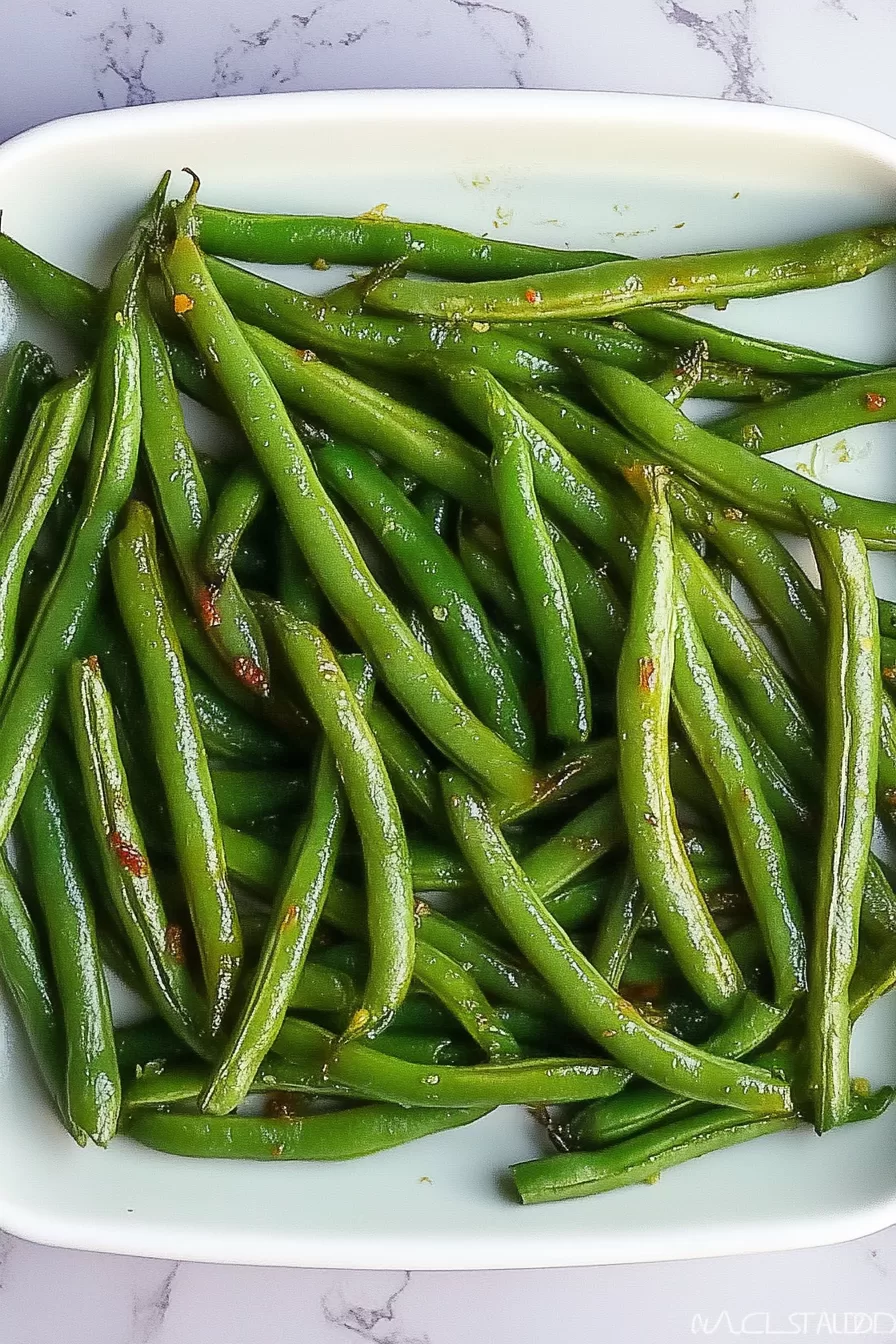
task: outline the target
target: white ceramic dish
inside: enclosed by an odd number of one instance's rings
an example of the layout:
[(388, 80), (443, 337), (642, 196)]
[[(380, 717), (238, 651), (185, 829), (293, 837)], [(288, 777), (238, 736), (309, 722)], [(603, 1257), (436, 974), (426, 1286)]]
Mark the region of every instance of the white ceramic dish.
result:
[[(77, 117), (32, 131), (0, 149), (0, 198), (8, 231), (63, 266), (99, 279), (125, 224), (164, 168), (189, 164), (202, 176), (205, 199), (245, 207), (356, 213), (384, 201), (392, 213), (538, 242), (656, 252), (770, 242), (893, 215), (896, 201), (896, 141), (836, 118), (760, 106), (621, 95), (519, 92), (310, 93), (178, 104)], [(712, 1156), (667, 1174), (660, 1183), (576, 1202), (525, 1209), (506, 1194), (506, 1165), (540, 1151), (536, 1125), (522, 1108), (494, 1114), (475, 1126), (347, 1165), (210, 1163), (169, 1158), (119, 1139), (106, 1152), (78, 1150), (59, 1128), (34, 1085), (22, 1044), (4, 1009), (0, 1015), (0, 1226), (24, 1237), (66, 1246), (174, 1258), (312, 1266), (456, 1268), (521, 1267), (636, 1261), (785, 1248), (837, 1241), (879, 1229), (896, 1219), (896, 1113), (816, 1139), (810, 1132), (783, 1135)], [(892, 359), (896, 351), (893, 274), (881, 274), (841, 290), (732, 306), (717, 320), (861, 358)], [(893, 427), (852, 433), (847, 464), (838, 442), (795, 455), (819, 474), (848, 490), (894, 498)], [(883, 1003), (862, 1023), (854, 1053), (855, 1069), (878, 1082), (896, 1079), (896, 1004)], [(0, 296), (0, 335), (47, 333)], [(896, 595), (888, 562), (881, 562), (879, 581)]]

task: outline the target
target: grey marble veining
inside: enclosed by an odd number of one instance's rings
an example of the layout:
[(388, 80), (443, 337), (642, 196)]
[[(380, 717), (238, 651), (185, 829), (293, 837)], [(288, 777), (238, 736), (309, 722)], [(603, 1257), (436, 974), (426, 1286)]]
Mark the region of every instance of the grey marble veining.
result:
[[(892, 0), (518, 0), (515, 6), (472, 0), (247, 0), (63, 0), (0, 0), (0, 138), (61, 114), (172, 99), (329, 87), (507, 86), (621, 89), (779, 102), (837, 112), (896, 133), (893, 68), (896, 10)], [(896, 1230), (844, 1246), (773, 1256), (587, 1270), (454, 1274), (271, 1270), (157, 1262), (40, 1248), (0, 1233), (0, 1344), (319, 1344), (364, 1340), (377, 1344), (538, 1344), (547, 1339), (635, 1344), (673, 1344), (696, 1337), (707, 1321), (719, 1340), (742, 1334), (813, 1338), (896, 1333)]]

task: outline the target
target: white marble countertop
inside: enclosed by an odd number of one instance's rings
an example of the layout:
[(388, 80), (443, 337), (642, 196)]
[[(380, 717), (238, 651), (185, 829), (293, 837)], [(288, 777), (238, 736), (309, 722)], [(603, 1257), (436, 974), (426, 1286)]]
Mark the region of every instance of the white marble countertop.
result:
[[(896, 134), (893, 82), (896, 10), (892, 0), (512, 0), (507, 5), (477, 0), (307, 0), (299, 14), (273, 0), (114, 0), (0, 0), (0, 139), (31, 125), (71, 112), (177, 98), (298, 89), (428, 86), (521, 86), (662, 92), (775, 102), (836, 112)], [(241, 1268), (156, 1262), (43, 1248), (0, 1234), (0, 1342), (6, 1344), (233, 1344), (320, 1344), (357, 1339), (386, 1344), (471, 1344), (486, 1335), (496, 1344), (532, 1344), (548, 1339), (616, 1344), (674, 1344), (695, 1337), (896, 1335), (896, 1228), (877, 1236), (837, 1247), (786, 1254), (649, 1266), (443, 1275)]]

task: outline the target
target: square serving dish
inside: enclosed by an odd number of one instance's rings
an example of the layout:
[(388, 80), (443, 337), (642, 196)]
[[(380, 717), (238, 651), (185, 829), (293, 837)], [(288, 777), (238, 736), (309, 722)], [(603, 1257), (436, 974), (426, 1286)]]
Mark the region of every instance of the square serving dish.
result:
[[(80, 116), (31, 131), (0, 148), (0, 195), (4, 229), (61, 265), (100, 281), (134, 211), (165, 169), (188, 164), (201, 175), (205, 200), (247, 208), (355, 214), (385, 202), (390, 213), (532, 242), (653, 254), (765, 243), (888, 218), (896, 214), (896, 141), (851, 123), (818, 114), (700, 100), (580, 93), (450, 92), (296, 94), (175, 104)], [(78, 1149), (59, 1127), (34, 1082), (28, 1057), (7, 1009), (0, 1004), (0, 1226), (18, 1235), (56, 1245), (162, 1257), (279, 1265), (427, 1269), (555, 1266), (653, 1260), (807, 1246), (859, 1236), (896, 1221), (896, 1108), (874, 1123), (851, 1126), (818, 1139), (807, 1129), (721, 1152), (665, 1174), (659, 1183), (566, 1203), (523, 1209), (507, 1191), (507, 1165), (542, 1150), (537, 1126), (523, 1107), (496, 1112), (474, 1126), (345, 1165), (202, 1162), (163, 1156), (120, 1138), (106, 1151)], [(892, 268), (850, 286), (731, 306), (714, 321), (862, 359), (896, 358), (896, 298)], [(896, 425), (883, 425), (800, 450), (790, 462), (855, 492), (896, 499)], [(854, 1070), (876, 1083), (896, 1081), (896, 995), (863, 1018), (855, 1039)], [(57, 339), (0, 288), (0, 349), (27, 333), (59, 350)], [(889, 557), (874, 557), (881, 591), (896, 597), (896, 566)], [(320, 286), (336, 279), (310, 273)]]

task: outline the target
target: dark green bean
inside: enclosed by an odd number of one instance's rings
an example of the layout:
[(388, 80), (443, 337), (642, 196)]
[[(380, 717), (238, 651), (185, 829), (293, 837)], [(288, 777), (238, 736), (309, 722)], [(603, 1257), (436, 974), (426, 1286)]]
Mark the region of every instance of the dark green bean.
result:
[(233, 993), (243, 954), (238, 916), (228, 882), (212, 782), (180, 646), (165, 599), (157, 564), (154, 523), (147, 507), (131, 501), (122, 527), (111, 546), (111, 570), (118, 608), (134, 652), (146, 696), (149, 726), (201, 962), (213, 1035), (218, 1032)]
[(0, 391), (0, 480), (5, 488), (14, 459), (25, 436), (30, 421), (40, 398), (56, 378), (55, 366), (49, 356), (32, 342), (22, 340), (14, 347), (9, 359)]
[(282, 763), (292, 755), (290, 744), (278, 737), (266, 726), (257, 722), (227, 698), (194, 667), (189, 667), (188, 673), (196, 714), (208, 754), (244, 764), (263, 766)]
[(618, 989), (623, 977), (634, 940), (638, 932), (647, 909), (647, 901), (631, 860), (621, 866), (614, 887), (601, 915), (590, 959), (594, 967), (614, 989)]
[(688, 345), (698, 339), (705, 340), (711, 359), (731, 361), (777, 376), (835, 377), (866, 371), (870, 366), (846, 359), (783, 343), (730, 331), (683, 314), (658, 308), (629, 311), (625, 318), (625, 325), (642, 336), (674, 345)]
[(108, 991), (98, 948), (95, 924), (83, 872), (75, 850), (70, 822), (63, 809), (46, 748), (26, 790), (21, 816), (30, 856), (35, 890), (42, 913), (63, 1019), (66, 1055), (65, 1086), (68, 1113), (73, 1123), (98, 1145), (105, 1147), (116, 1132), (121, 1101), (121, 1085), (115, 1048)]
[(857, 534), (817, 524), (812, 527), (812, 539), (828, 615), (828, 639), (825, 680), (827, 729), (815, 909), (807, 1010), (807, 1083), (818, 1133), (845, 1121), (849, 1103), (849, 986), (857, 960), (860, 911), (874, 819), (874, 795), (880, 727), (879, 637), (876, 600), (865, 548)]
[(494, 1063), (517, 1058), (521, 1053), (517, 1042), (494, 1011), (472, 975), (458, 963), (433, 946), (422, 943), (415, 948), (414, 967), (414, 979), (437, 1000), (442, 1003)]
[(588, 318), (614, 316), (635, 309), (667, 303), (696, 303), (743, 297), (754, 297), (817, 288), (854, 280), (891, 263), (896, 252), (896, 227), (883, 224), (770, 247), (640, 260), (609, 261), (566, 272), (533, 274), (519, 278), (468, 283), (431, 282), (410, 278), (386, 278), (368, 288), (365, 300), (380, 311), (417, 314), (448, 320), (521, 321), (559, 317)]
[(295, 618), (319, 624), (322, 616), (321, 594), (296, 543), (288, 526), (281, 518), (277, 528), (278, 573), (277, 592), (279, 599)]
[(378, 699), (374, 699), (367, 716), (374, 733), (399, 802), (431, 827), (438, 827), (444, 820), (436, 767), (412, 732)]
[(619, 804), (619, 796), (614, 788), (587, 806), (561, 827), (559, 831), (529, 852), (521, 863), (526, 875), (536, 888), (542, 900), (567, 886), (604, 856), (625, 842), (626, 830)]
[(292, 811), (305, 794), (307, 787), (306, 777), (291, 771), (221, 769), (212, 766), (212, 779), (219, 817), (222, 822), (236, 827), (287, 810)]
[(570, 251), (486, 238), (432, 223), (408, 223), (385, 215), (380, 207), (354, 217), (285, 215), (244, 212), (199, 204), (196, 209), (199, 242), (205, 251), (249, 262), (301, 263), (312, 264), (321, 258), (329, 263), (375, 267), (410, 256), (429, 273), (459, 278), (481, 275), (495, 278), (524, 274), (535, 265), (549, 272), (585, 265), (617, 255), (601, 251)]

